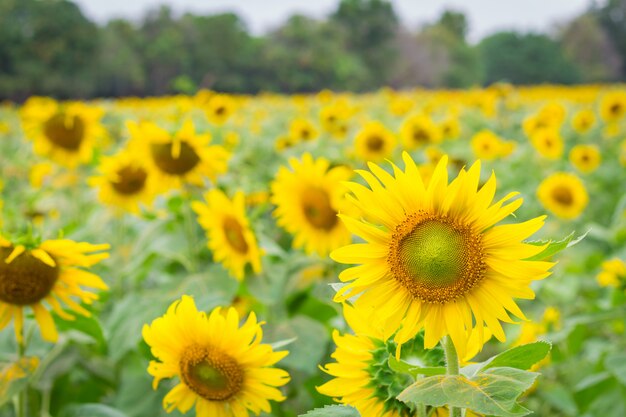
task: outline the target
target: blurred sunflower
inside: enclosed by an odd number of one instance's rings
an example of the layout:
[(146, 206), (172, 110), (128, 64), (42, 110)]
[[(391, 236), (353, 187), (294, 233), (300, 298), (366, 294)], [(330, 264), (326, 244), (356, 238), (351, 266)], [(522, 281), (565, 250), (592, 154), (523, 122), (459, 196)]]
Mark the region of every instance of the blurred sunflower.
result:
[(582, 181), (574, 174), (562, 172), (558, 172), (551, 175), (542, 181), (537, 190), (538, 197), (542, 205), (558, 217), (565, 219), (575, 219), (581, 214), (588, 204), (588, 194)]
[(354, 183), (346, 184), (355, 197), (351, 200), (363, 214), (363, 218), (344, 215), (339, 216), (351, 231), (367, 242), (343, 247), (331, 253), (331, 258), (340, 263), (358, 265), (347, 269), (339, 275), (340, 280), (348, 283), (336, 294), (335, 301), (342, 301), (362, 293), (359, 300), (366, 307), (375, 308), (380, 316), (403, 325), (394, 338), (400, 345), (411, 339), (424, 327), (425, 349), (433, 348), (444, 336), (449, 335), (461, 357), (465, 355), (468, 334), (475, 325), (478, 329), (479, 344), (484, 342), (484, 323), (498, 340), (505, 341), (505, 335), (500, 322), (512, 322), (508, 312), (522, 319), (524, 315), (513, 298), (534, 298), (534, 293), (530, 287), (531, 282), (548, 276), (553, 263), (524, 260), (544, 250), (541, 246), (527, 244), (522, 241), (543, 226), (545, 215), (522, 223), (495, 225), (522, 205), (521, 199), (506, 203), (518, 193), (511, 193), (492, 205), (496, 182), (494, 174), (479, 190), (480, 163), (476, 162), (467, 172), (463, 168), (457, 177), (448, 185), (447, 156), (441, 159), (428, 186), (424, 185), (415, 162), (405, 152), (405, 172), (393, 165), (393, 176), (375, 164), (369, 164), (371, 172), (359, 172), (371, 188)]
[(202, 107), (209, 121), (214, 124), (218, 125), (222, 125), (228, 121), (234, 113), (236, 108), (236, 102), (231, 96), (224, 94), (214, 94), (209, 97), (207, 104)]
[(587, 110), (582, 110), (576, 113), (572, 119), (572, 126), (576, 132), (581, 134), (585, 133), (591, 129), (595, 123), (596, 118), (594, 112), (589, 109), (585, 109)]
[(416, 114), (406, 119), (402, 124), (400, 134), (404, 147), (410, 150), (426, 145), (439, 143), (442, 139), (442, 135), (438, 126), (434, 123), (430, 117), (424, 114)]
[(309, 120), (302, 118), (296, 118), (290, 123), (289, 130), (289, 136), (291, 140), (295, 143), (302, 142), (306, 142), (315, 139), (319, 134), (317, 130), (313, 124)]
[(444, 139), (455, 139), (459, 137), (461, 130), (461, 126), (459, 122), (457, 117), (449, 117), (443, 121), (440, 125), (440, 130), (442, 134)]
[(365, 161), (379, 161), (391, 156), (396, 145), (396, 140), (394, 134), (381, 123), (375, 121), (366, 123), (356, 136), (354, 145), (356, 155), (361, 159)]
[(55, 162), (69, 168), (73, 168), (80, 164), (91, 161), (93, 150), (99, 140), (105, 137), (106, 133), (100, 122), (103, 113), (100, 109), (78, 102), (59, 103), (49, 98), (34, 97), (28, 100), (20, 110), (23, 128), (26, 134), (34, 143), (34, 150), (37, 154), (51, 159)]
[(618, 288), (626, 283), (626, 263), (618, 258), (614, 258), (603, 262), (601, 266), (602, 270), (596, 277), (598, 284), (603, 287), (611, 287)]
[(82, 303), (91, 304), (99, 296), (80, 287), (84, 286), (104, 290), (108, 289), (107, 285), (96, 275), (81, 269), (92, 266), (108, 257), (109, 244), (94, 245), (87, 243), (80, 243), (69, 240), (48, 240), (31, 249), (21, 244), (16, 245), (0, 236), (0, 330), (13, 320), (17, 341), (22, 344), (24, 308), (29, 307), (33, 312), (44, 340), (54, 342), (59, 338), (53, 319), (44, 302), (62, 319), (73, 321), (74, 317), (63, 309), (62, 303), (74, 312), (89, 317), (90, 312), (74, 300), (78, 298)]
[(123, 151), (112, 157), (104, 157), (98, 168), (100, 175), (89, 179), (89, 184), (93, 187), (98, 189), (98, 199), (105, 204), (111, 205), (133, 214), (139, 214), (141, 205), (150, 206), (156, 194), (153, 176), (144, 160), (127, 151)]
[(344, 138), (348, 130), (348, 122), (352, 111), (346, 102), (340, 100), (331, 105), (325, 106), (320, 112), (320, 119), (323, 129), (335, 137), (340, 138)]
[(555, 160), (560, 158), (564, 151), (564, 143), (562, 138), (557, 129), (538, 129), (532, 134), (530, 139), (531, 143), (540, 155), (548, 159)]
[(336, 215), (344, 204), (344, 197), (345, 189), (341, 182), (350, 178), (351, 174), (346, 168), (340, 166), (330, 169), (330, 162), (323, 158), (313, 159), (311, 155), (306, 152), (300, 160), (292, 157), (289, 161), (291, 168), (281, 167), (271, 186), (272, 195), (271, 200), (277, 207), (273, 214), (278, 218), (278, 224), (294, 235), (293, 247), (298, 248), (304, 247), (306, 254), (316, 253), (321, 256), (326, 256), (331, 250), (350, 242), (350, 233)]
[(237, 192), (234, 196), (232, 202), (221, 190), (213, 189), (205, 194), (206, 203), (194, 201), (191, 208), (197, 213), (199, 224), (206, 230), (208, 241), (207, 246), (212, 250), (214, 260), (222, 263), (229, 272), (241, 281), (244, 277), (245, 266), (249, 263), (256, 274), (261, 272), (260, 252), (254, 235), (245, 212), (245, 198), (243, 192)]
[(597, 146), (593, 145), (576, 145), (571, 149), (569, 156), (570, 161), (578, 171), (585, 173), (591, 173), (597, 169), (601, 162), (601, 155)]
[(600, 105), (600, 114), (603, 120), (604, 120), (608, 123), (616, 122), (622, 119), (626, 113), (626, 92), (620, 91), (614, 91), (606, 94), (603, 98)]
[(176, 409), (185, 414), (195, 405), (195, 415), (199, 417), (247, 417), (250, 411), (257, 415), (261, 412), (269, 413), (271, 409), (269, 401), (281, 401), (286, 399), (277, 388), (289, 382), (288, 372), (272, 366), (289, 353), (285, 351), (274, 352), (271, 346), (261, 343), (262, 335), (261, 323), (257, 322), (256, 316), (252, 311), (243, 325), (239, 327), (240, 319), (236, 309), (232, 307), (223, 312), (218, 306), (208, 316), (203, 312), (198, 311), (192, 297), (185, 296), (171, 305), (164, 316), (156, 319), (149, 325), (144, 325), (142, 334), (152, 353), (159, 360), (150, 362), (148, 373), (154, 377), (153, 388), (156, 389), (161, 379), (177, 377), (181, 380), (163, 399), (163, 406), (168, 413)]
[(190, 120), (186, 120), (180, 131), (174, 134), (169, 133), (155, 124), (150, 122), (135, 123), (130, 121), (128, 125), (131, 135), (129, 149), (133, 154), (149, 156), (145, 159), (149, 164), (150, 169), (155, 176), (155, 182), (164, 189), (176, 188), (186, 183), (202, 186), (206, 177), (214, 181), (218, 175), (227, 171), (227, 162), (230, 155), (221, 145), (208, 145), (211, 139), (210, 134), (196, 134), (194, 126)]
[(485, 160), (493, 160), (504, 156), (508, 156), (514, 149), (514, 143), (509, 141), (505, 141), (491, 131), (487, 130), (481, 130), (474, 135), (471, 140), (471, 146), (477, 158)]

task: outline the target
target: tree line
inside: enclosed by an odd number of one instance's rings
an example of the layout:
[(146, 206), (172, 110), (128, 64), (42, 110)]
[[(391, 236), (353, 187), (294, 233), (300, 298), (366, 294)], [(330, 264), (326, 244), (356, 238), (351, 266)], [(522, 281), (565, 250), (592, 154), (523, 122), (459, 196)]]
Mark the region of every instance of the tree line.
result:
[(406, 88), (421, 86), (432, 88), (459, 88), (505, 81), (516, 84), (549, 83), (613, 82), (626, 80), (626, 0), (605, 0), (603, 4), (595, 3), (582, 15), (553, 29), (547, 34), (538, 33), (498, 32), (473, 45), (467, 40), (468, 21), (462, 12), (447, 10), (436, 21), (414, 30), (403, 26), (389, 0), (341, 0), (333, 13), (321, 20), (299, 15), (292, 16), (276, 29), (261, 36), (253, 36), (235, 13), (199, 15), (188, 13), (179, 16), (165, 6), (148, 11), (138, 23), (120, 18), (99, 26), (85, 16), (77, 5), (68, 0), (0, 0), (0, 99), (21, 100), (33, 94), (72, 98), (160, 95), (178, 93), (192, 93), (203, 87), (233, 93), (282, 92), (311, 92), (326, 88), (345, 91), (370, 91), (383, 86)]

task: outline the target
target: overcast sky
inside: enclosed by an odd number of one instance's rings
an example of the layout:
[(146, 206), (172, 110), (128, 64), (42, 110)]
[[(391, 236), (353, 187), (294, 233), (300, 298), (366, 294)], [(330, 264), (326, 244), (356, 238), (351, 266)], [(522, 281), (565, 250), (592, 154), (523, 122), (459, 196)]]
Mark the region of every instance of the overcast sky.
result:
[[(565, 21), (586, 9), (591, 0), (392, 0), (396, 11), (406, 25), (413, 28), (422, 23), (432, 21), (446, 8), (452, 8), (466, 12), (470, 22), (470, 38), (475, 41), (493, 32), (504, 29), (550, 31), (555, 23)], [(160, 4), (167, 4), (180, 13), (187, 11), (205, 14), (228, 11), (234, 11), (242, 17), (253, 33), (260, 34), (279, 25), (291, 14), (298, 13), (319, 17), (325, 16), (335, 9), (338, 0), (75, 0), (87, 16), (99, 22), (105, 22), (112, 17), (122, 17), (132, 19), (139, 19), (147, 9), (156, 7)]]

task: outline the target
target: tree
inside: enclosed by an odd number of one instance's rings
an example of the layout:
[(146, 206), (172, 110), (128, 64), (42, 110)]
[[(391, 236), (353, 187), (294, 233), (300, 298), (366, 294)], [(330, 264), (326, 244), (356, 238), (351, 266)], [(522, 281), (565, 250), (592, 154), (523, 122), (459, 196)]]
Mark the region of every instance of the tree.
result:
[(621, 76), (622, 80), (626, 80), (626, 0), (608, 0), (603, 7), (595, 7), (592, 11), (598, 18), (602, 26), (605, 30), (614, 46), (621, 58)]

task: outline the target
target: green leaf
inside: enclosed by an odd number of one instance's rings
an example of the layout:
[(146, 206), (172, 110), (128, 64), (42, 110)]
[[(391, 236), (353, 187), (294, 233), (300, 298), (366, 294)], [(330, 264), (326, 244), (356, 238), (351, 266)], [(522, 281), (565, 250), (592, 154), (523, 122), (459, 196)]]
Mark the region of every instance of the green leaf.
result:
[(395, 372), (410, 375), (413, 377), (416, 377), (420, 375), (430, 376), (439, 375), (443, 375), (447, 372), (445, 367), (424, 367), (416, 366), (404, 361), (396, 359), (394, 355), (390, 355), (388, 361), (389, 367)]
[(535, 342), (515, 347), (497, 355), (484, 363), (480, 370), (483, 371), (490, 368), (503, 367), (509, 367), (524, 370), (528, 370), (535, 364), (544, 359), (549, 353), (552, 347), (551, 343), (544, 341)]
[(305, 414), (298, 415), (300, 417), (358, 417), (360, 416), (359, 412), (355, 409), (351, 407), (342, 405), (330, 405), (322, 408), (318, 408), (310, 411)]
[(102, 404), (88, 404), (71, 405), (63, 409), (59, 415), (59, 417), (127, 417), (125, 414), (118, 410)]
[(84, 335), (88, 336), (88, 342), (95, 343), (99, 351), (102, 352), (106, 349), (107, 342), (104, 336), (101, 324), (97, 318), (93, 315), (90, 317), (85, 317), (81, 315), (75, 315), (75, 319), (70, 321), (60, 319), (56, 321), (57, 327), (61, 332), (68, 332), (68, 335), (73, 339), (77, 341), (84, 342), (81, 338), (77, 337), (72, 334), (74, 332), (79, 332)]
[(401, 393), (397, 399), (408, 404), (422, 404), (435, 407), (450, 405), (456, 407), (470, 409), (475, 412), (492, 416), (511, 417), (530, 415), (530, 411), (520, 405), (517, 400), (533, 383), (539, 374), (508, 367), (492, 368), (480, 373), (473, 377), (468, 378), (463, 375), (447, 376), (433, 376), (420, 379)]
[(545, 260), (551, 257), (565, 249), (573, 246), (577, 244), (585, 238), (589, 232), (589, 230), (578, 237), (574, 238), (574, 232), (570, 233), (568, 236), (561, 240), (555, 242), (551, 241), (530, 241), (525, 243), (540, 246), (547, 244), (549, 245), (542, 251), (538, 254), (526, 259), (526, 260), (531, 261), (538, 261)]
[(606, 369), (614, 376), (619, 380), (621, 384), (626, 385), (626, 353), (621, 352), (619, 353), (614, 353), (606, 357), (604, 364)]

